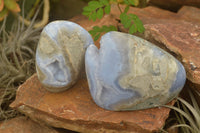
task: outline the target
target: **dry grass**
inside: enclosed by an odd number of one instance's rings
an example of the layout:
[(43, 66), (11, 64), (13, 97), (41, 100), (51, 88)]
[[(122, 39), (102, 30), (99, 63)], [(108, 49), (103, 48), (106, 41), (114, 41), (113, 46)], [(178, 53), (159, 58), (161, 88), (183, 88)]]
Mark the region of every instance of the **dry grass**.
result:
[(0, 35), (0, 120), (4, 120), (15, 116), (19, 113), (14, 110), (10, 108), (9, 109), (9, 105), (15, 98), (16, 90), (18, 86), (22, 83), (35, 72), (35, 51), (39, 38), (40, 33), (40, 29), (34, 29), (33, 26), (37, 13), (36, 14), (31, 23), (28, 27), (23, 24), (25, 23), (18, 21), (20, 20), (15, 20), (12, 25), (10, 31), (6, 31), (5, 27), (6, 23), (6, 18), (4, 21), (2, 25), (1, 24)]
[[(190, 97), (191, 102), (189, 102), (179, 97), (177, 98), (177, 102), (176, 106), (172, 106), (164, 105), (164, 107), (167, 107), (172, 109), (173, 111), (174, 109), (174, 114), (175, 118), (170, 119), (174, 121), (178, 124), (176, 124), (170, 127), (170, 129), (177, 128), (180, 133), (200, 133), (200, 108), (197, 102), (197, 99), (200, 98), (200, 93), (196, 91), (195, 93), (197, 94), (196, 100), (194, 94), (189, 90), (188, 89), (188, 93)], [(164, 131), (163, 131), (161, 132), (168, 133)], [(170, 124), (170, 121), (169, 122)]]

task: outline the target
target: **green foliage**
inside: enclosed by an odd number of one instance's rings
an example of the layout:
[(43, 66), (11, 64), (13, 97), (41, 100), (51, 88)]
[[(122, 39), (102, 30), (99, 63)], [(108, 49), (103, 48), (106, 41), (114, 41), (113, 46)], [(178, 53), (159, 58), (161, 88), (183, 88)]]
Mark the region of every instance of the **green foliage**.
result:
[[(87, 6), (83, 8), (83, 15), (87, 16), (89, 19), (90, 20), (96, 21), (97, 18), (100, 19), (106, 14), (109, 14), (111, 9), (111, 4), (117, 4), (120, 12), (121, 12), (120, 17), (120, 21), (124, 27), (128, 29), (130, 34), (132, 34), (138, 32), (143, 33), (145, 29), (142, 22), (139, 18), (139, 17), (134, 14), (128, 14), (129, 7), (132, 6), (138, 6), (139, 4), (139, 0), (97, 0), (92, 0), (94, 1), (90, 1)], [(98, 40), (98, 39), (103, 32), (108, 32), (113, 30), (117, 30), (117, 28), (113, 26), (103, 26), (102, 28), (95, 26), (90, 32), (94, 38), (94, 40)], [(122, 13), (122, 11), (119, 5), (121, 3), (122, 3), (126, 5), (126, 7)]]
[(139, 2), (139, 0), (123, 0), (126, 5), (138, 6)]
[[(199, 133), (200, 131), (200, 108), (197, 102), (197, 99), (195, 99), (193, 94), (190, 90), (189, 93), (189, 94), (191, 101), (191, 103), (190, 103), (183, 99), (179, 97), (177, 99), (177, 107), (174, 106), (164, 105), (164, 107), (167, 107), (172, 109), (175, 110), (175, 113), (177, 121), (179, 124), (173, 126), (170, 128), (180, 128), (181, 132), (182, 133)], [(198, 92), (196, 92), (198, 98), (200, 98), (200, 93)]]
[(101, 33), (105, 33), (111, 31), (117, 31), (117, 28), (116, 27), (111, 25), (112, 26), (102, 26), (101, 28), (97, 26), (94, 26), (92, 31), (91, 29), (89, 32), (92, 36), (93, 36), (95, 41), (98, 40), (99, 36), (100, 38)]
[(96, 21), (97, 18), (101, 19), (103, 17), (104, 13), (107, 14), (111, 13), (110, 12), (110, 9), (111, 7), (108, 0), (101, 0), (97, 1), (91, 1), (87, 4), (89, 5), (83, 8), (83, 15), (85, 15), (90, 18), (88, 19), (91, 20)]
[(124, 27), (129, 29), (129, 33), (132, 34), (138, 31), (138, 32), (143, 33), (145, 29), (144, 29), (142, 21), (134, 14), (132, 14), (122, 13), (120, 16), (121, 23), (122, 23)]

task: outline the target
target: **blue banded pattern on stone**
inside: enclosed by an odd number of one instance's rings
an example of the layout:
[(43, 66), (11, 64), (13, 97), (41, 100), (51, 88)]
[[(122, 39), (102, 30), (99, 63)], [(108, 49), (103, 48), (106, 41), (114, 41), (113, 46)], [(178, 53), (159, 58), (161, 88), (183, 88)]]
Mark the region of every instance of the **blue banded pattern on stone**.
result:
[(69, 21), (55, 21), (48, 24), (43, 30), (41, 34), (38, 46), (36, 52), (36, 68), (38, 77), (41, 83), (46, 86), (49, 91), (54, 92), (58, 92), (63, 91), (69, 88), (74, 84), (75, 84), (77, 80), (80, 75), (81, 70), (84, 66), (84, 60), (86, 48), (90, 45), (93, 44), (93, 40), (89, 33), (79, 25)]
[(101, 44), (99, 51), (96, 46), (92, 45), (87, 48), (85, 58), (86, 71), (91, 95), (96, 104), (103, 108), (110, 110), (118, 111), (129, 110), (136, 110), (150, 108), (165, 104), (175, 98), (182, 89), (185, 83), (186, 77), (185, 69), (181, 63), (171, 55), (160, 48), (147, 41), (143, 39), (129, 34), (117, 32), (110, 32), (101, 37), (100, 45)]

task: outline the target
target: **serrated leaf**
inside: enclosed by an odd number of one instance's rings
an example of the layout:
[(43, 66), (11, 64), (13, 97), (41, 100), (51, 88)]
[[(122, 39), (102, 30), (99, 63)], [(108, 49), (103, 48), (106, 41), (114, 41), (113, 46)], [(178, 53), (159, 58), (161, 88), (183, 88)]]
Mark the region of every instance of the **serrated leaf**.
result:
[(129, 28), (131, 25), (131, 19), (127, 19), (127, 22), (126, 20), (124, 24), (123, 22), (123, 24), (125, 28)]
[(127, 13), (129, 9), (129, 6), (126, 6), (125, 10), (124, 8), (124, 13)]
[(91, 19), (94, 21), (96, 21), (97, 15), (95, 11), (92, 15), (91, 13)]
[(94, 5), (99, 5), (99, 2), (97, 1), (90, 1), (88, 4), (89, 6)]
[(138, 16), (134, 14), (129, 14), (129, 17), (134, 20), (139, 18), (138, 17)]
[(109, 5), (105, 7), (104, 10), (106, 14), (109, 14), (111, 10), (111, 6)]
[(100, 0), (100, 3), (104, 5), (109, 5), (109, 1), (107, 0)]
[(98, 34), (94, 37), (94, 41), (98, 40), (101, 34), (100, 33)]
[(95, 8), (99, 8), (103, 6), (103, 4), (102, 4), (98, 1), (90, 1), (88, 4), (88, 6)]
[(134, 6), (138, 6), (139, 2), (139, 0), (128, 0), (130, 4)]
[(103, 9), (101, 7), (97, 12), (97, 18), (101, 19), (103, 16)]
[(104, 25), (102, 28), (102, 31), (107, 32), (111, 29), (109, 27)]
[(143, 33), (145, 30), (144, 26), (142, 25), (139, 27), (137, 27), (138, 32)]
[(4, 0), (0, 0), (0, 12), (3, 10), (4, 6)]
[(96, 26), (94, 26), (93, 29), (94, 30), (99, 32), (101, 29), (100, 27)]
[(99, 39), (98, 38), (101, 36), (98, 34), (105, 33), (111, 31), (117, 31), (117, 28), (116, 27), (111, 25), (112, 26), (107, 26), (103, 25), (105, 26), (99, 27), (97, 26), (93, 27), (93, 29), (88, 32), (93, 36), (95, 41)]
[(88, 6), (87, 6), (83, 8), (83, 11), (93, 11), (93, 9)]
[(5, 7), (0, 13), (0, 21), (1, 21), (7, 16), (8, 12), (8, 11)]
[(128, 20), (129, 19), (127, 14), (123, 13), (121, 13), (120, 18), (122, 24), (124, 25)]
[(124, 3), (128, 5), (130, 5), (130, 4), (128, 0), (124, 0)]
[(138, 18), (134, 20), (135, 26), (136, 24), (137, 30), (138, 32), (143, 33), (145, 29), (142, 22), (139, 18)]
[(90, 30), (89, 32), (93, 37), (96, 33), (96, 31), (94, 30)]
[(125, 13), (121, 13), (120, 16), (120, 20), (123, 21), (125, 20), (125, 16), (126, 14)]
[(87, 16), (91, 15), (90, 14), (90, 12), (87, 12), (85, 11), (81, 13), (84, 15)]
[(15, 0), (4, 0), (4, 3), (6, 7), (10, 10), (14, 12), (20, 12), (20, 8), (18, 4), (17, 4)]
[(114, 26), (110, 26), (110, 31), (117, 31), (117, 28)]
[(129, 29), (129, 33), (132, 34), (138, 31), (137, 30), (137, 29), (133, 23)]

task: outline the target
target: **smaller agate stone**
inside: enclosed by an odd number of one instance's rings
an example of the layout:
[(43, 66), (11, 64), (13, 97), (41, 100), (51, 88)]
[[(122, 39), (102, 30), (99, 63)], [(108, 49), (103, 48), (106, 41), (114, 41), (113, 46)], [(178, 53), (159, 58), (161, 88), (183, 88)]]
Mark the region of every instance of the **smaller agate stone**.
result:
[(86, 52), (85, 61), (87, 77), (89, 84), (90, 92), (95, 103), (101, 107), (106, 109), (115, 111), (132, 110), (136, 110), (150, 108), (165, 104), (172, 100), (175, 96), (176, 97), (183, 87), (186, 79), (186, 75), (185, 70), (181, 63), (171, 55), (158, 47), (147, 41), (135, 36), (128, 34), (117, 32), (110, 32), (101, 37), (101, 47), (99, 51), (96, 46), (92, 45), (88, 47)]
[(54, 92), (58, 92), (63, 91), (69, 88), (74, 84), (75, 84), (78, 78), (82, 68), (84, 67), (84, 60), (86, 48), (91, 44), (93, 44), (93, 40), (89, 33), (79, 25), (72, 22), (66, 21), (54, 21), (47, 25), (43, 30), (41, 34), (38, 46), (36, 52), (36, 68), (38, 77), (40, 81), (49, 91)]

